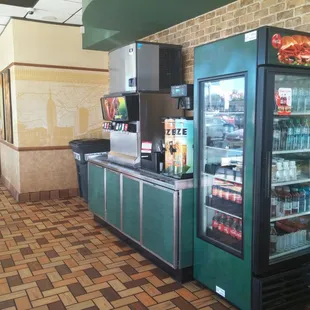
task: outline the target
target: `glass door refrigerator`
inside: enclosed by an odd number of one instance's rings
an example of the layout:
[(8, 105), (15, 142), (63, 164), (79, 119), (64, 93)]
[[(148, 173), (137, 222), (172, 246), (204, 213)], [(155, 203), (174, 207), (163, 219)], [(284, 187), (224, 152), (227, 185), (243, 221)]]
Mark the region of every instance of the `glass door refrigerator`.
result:
[(309, 279), (310, 245), (310, 34), (269, 27), (263, 27), (256, 30), (195, 48), (195, 163), (195, 201), (196, 205), (194, 255), (194, 275), (197, 280), (243, 310), (270, 309), (303, 309), (310, 299)]

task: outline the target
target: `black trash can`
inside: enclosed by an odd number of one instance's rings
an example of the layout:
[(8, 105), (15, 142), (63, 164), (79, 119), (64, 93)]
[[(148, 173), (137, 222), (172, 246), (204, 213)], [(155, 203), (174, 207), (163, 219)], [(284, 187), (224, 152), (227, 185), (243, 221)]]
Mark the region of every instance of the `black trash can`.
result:
[(76, 163), (77, 172), (78, 180), (80, 195), (88, 203), (88, 167), (87, 162), (89, 156), (102, 155), (105, 153), (110, 151), (110, 140), (106, 139), (82, 139), (78, 140), (74, 140), (69, 142), (69, 143), (72, 148), (73, 153)]

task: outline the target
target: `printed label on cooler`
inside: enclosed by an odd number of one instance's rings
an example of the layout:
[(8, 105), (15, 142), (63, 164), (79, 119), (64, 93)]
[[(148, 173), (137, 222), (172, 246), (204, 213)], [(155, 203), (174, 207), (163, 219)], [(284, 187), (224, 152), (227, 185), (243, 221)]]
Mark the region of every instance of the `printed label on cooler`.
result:
[(279, 115), (289, 115), (291, 114), (292, 100), (292, 88), (279, 88), (277, 92), (276, 93), (275, 98), (276, 102), (277, 112)]
[(141, 152), (144, 153), (151, 153), (152, 149), (152, 142), (146, 141), (142, 141), (141, 148)]

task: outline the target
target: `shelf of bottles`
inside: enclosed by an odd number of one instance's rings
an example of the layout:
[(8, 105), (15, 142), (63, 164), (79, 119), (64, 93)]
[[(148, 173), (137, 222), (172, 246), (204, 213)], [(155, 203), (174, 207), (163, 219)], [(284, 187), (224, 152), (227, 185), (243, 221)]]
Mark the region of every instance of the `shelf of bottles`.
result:
[(214, 240), (217, 247), (223, 245), (230, 248), (237, 254), (241, 254), (243, 237), (242, 233), (243, 207), (243, 196), (242, 192), (243, 172), (243, 139), (244, 117), (244, 95), (245, 81), (244, 77), (235, 77), (237, 78), (225, 79), (204, 83), (204, 96), (202, 99), (204, 103), (204, 111), (202, 124), (204, 134), (201, 147), (201, 186), (199, 231), (200, 237)]
[(288, 255), (293, 256), (298, 256), (304, 249), (310, 249), (310, 240), (309, 236), (310, 222), (310, 77), (287, 75), (275, 75), (275, 107), (273, 127), (273, 151), (271, 171), (271, 195), (270, 218), (270, 245), (269, 250), (271, 262), (278, 259), (285, 259)]

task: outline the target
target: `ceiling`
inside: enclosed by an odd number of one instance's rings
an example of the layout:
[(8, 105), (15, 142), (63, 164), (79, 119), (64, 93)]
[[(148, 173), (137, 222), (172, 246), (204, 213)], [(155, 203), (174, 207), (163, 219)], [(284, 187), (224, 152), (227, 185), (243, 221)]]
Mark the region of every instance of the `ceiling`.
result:
[(232, 2), (236, 0), (176, 0), (157, 0), (153, 1), (143, 0), (83, 0), (84, 13), (83, 16), (83, 22), (85, 29), (83, 36), (83, 47), (87, 49), (102, 50), (107, 51), (122, 46), (149, 35), (168, 28), (174, 25), (203, 14)]
[[(82, 0), (0, 0), (0, 34), (2, 32), (11, 17), (23, 18), (31, 20), (36, 20), (48, 22), (53, 22), (57, 23), (66, 24), (82, 25)], [(33, 14), (29, 14), (29, 9), (33, 9)]]

